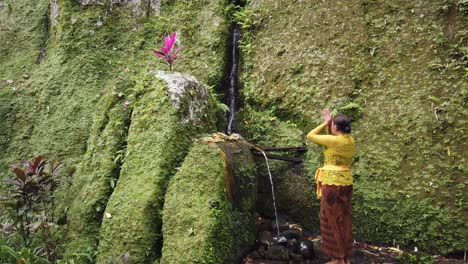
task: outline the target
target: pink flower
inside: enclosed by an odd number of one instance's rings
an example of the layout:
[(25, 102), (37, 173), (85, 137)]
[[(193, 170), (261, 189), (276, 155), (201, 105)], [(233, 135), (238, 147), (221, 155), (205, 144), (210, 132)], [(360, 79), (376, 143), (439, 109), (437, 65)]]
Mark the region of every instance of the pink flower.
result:
[(173, 62), (177, 59), (177, 56), (182, 47), (178, 47), (178, 48), (174, 50), (174, 46), (177, 34), (175, 31), (173, 34), (164, 38), (164, 46), (160, 47), (160, 51), (154, 50), (153, 51), (154, 54), (162, 58), (169, 64), (170, 70), (172, 70), (172, 66)]

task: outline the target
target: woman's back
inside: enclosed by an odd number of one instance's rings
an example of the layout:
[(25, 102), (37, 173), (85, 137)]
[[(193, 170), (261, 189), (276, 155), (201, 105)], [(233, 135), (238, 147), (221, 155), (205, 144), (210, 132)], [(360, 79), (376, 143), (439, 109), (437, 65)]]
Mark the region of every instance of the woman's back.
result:
[(326, 148), (324, 152), (324, 164), (327, 165), (350, 166), (352, 162), (355, 151), (355, 142), (352, 136), (348, 134), (342, 134), (337, 136), (333, 136), (334, 138)]

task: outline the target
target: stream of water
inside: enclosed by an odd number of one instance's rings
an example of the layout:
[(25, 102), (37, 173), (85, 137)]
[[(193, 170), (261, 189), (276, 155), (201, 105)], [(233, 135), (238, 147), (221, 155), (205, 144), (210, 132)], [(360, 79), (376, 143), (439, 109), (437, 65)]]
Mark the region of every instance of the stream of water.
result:
[[(235, 116), (237, 99), (238, 79), (238, 68), (239, 56), (238, 43), (240, 35), (240, 29), (238, 25), (235, 25), (233, 30), (232, 45), (231, 55), (232, 63), (230, 69), (229, 79), (228, 86), (228, 105), (229, 109), (227, 129), (227, 134), (231, 134), (235, 125)], [(268, 159), (265, 152), (261, 151), (266, 161), (267, 168), (271, 185), (272, 194), (275, 217), (277, 230), (277, 235), (279, 238), (279, 226), (276, 205), (272, 175), (270, 169)]]
[(271, 185), (271, 189), (272, 193), (274, 210), (275, 216), (277, 233), (277, 237), (280, 237), (280, 235), (278, 219), (276, 205), (274, 189), (273, 181), (272, 176), (269, 165), (268, 159), (265, 152), (263, 151), (261, 151), (266, 161), (267, 168)]
[(229, 78), (229, 85), (228, 89), (229, 95), (229, 99), (228, 103), (229, 109), (228, 117), (227, 134), (231, 134), (234, 126), (235, 115), (236, 109), (238, 78), (238, 63), (239, 59), (238, 44), (240, 34), (240, 30), (238, 25), (236, 25), (233, 30), (232, 47), (231, 57), (232, 61)]

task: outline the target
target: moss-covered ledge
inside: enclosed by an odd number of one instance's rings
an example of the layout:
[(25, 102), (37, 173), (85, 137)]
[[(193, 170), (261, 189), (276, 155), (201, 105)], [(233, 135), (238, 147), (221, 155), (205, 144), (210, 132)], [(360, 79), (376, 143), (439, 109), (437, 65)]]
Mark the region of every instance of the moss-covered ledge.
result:
[[(108, 91), (101, 99), (94, 119), (94, 123), (90, 138), (88, 142), (88, 148), (82, 164), (79, 168), (73, 184), (66, 200), (72, 201), (69, 205), (59, 204), (59, 212), (67, 212), (67, 218), (68, 222), (65, 251), (66, 255), (75, 257), (85, 253), (89, 253), (95, 250), (97, 245), (97, 236), (100, 226), (103, 212), (105, 208), (110, 195), (119, 176), (120, 162), (124, 151), (131, 113), (131, 108), (124, 105), (124, 100), (113, 91)], [(69, 210), (64, 206), (69, 206)], [(81, 259), (78, 261), (87, 261)]]
[[(130, 256), (130, 263), (149, 263), (158, 257), (161, 240), (160, 232), (161, 222), (161, 214), (166, 186), (169, 179), (174, 173), (186, 154), (192, 138), (197, 136), (199, 132), (214, 130), (213, 117), (214, 108), (207, 89), (192, 77), (177, 73), (166, 73), (161, 72), (152, 84), (153, 90), (146, 92), (135, 104), (129, 133), (126, 153), (119, 180), (106, 208), (101, 228), (97, 258), (97, 263), (102, 263), (108, 260), (129, 252)], [(197, 111), (193, 110), (192, 105), (197, 105)]]
[(215, 264), (226, 263), (238, 263), (245, 250), (252, 245), (255, 237), (254, 215), (257, 185), (255, 176), (253, 159), (248, 145), (241, 140), (234, 140), (216, 134), (211, 137), (204, 138), (194, 144), (180, 169), (172, 179), (169, 185), (163, 213), (163, 232), (164, 242), (161, 263), (168, 264), (209, 263)]

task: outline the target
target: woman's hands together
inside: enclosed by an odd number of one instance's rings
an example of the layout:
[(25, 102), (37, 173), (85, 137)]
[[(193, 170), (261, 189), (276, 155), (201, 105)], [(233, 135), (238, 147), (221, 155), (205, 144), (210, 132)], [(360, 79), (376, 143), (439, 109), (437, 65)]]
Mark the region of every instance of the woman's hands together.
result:
[(330, 110), (328, 109), (324, 109), (322, 112), (323, 122), (329, 125), (330, 124), (331, 124), (332, 119), (332, 115)]

